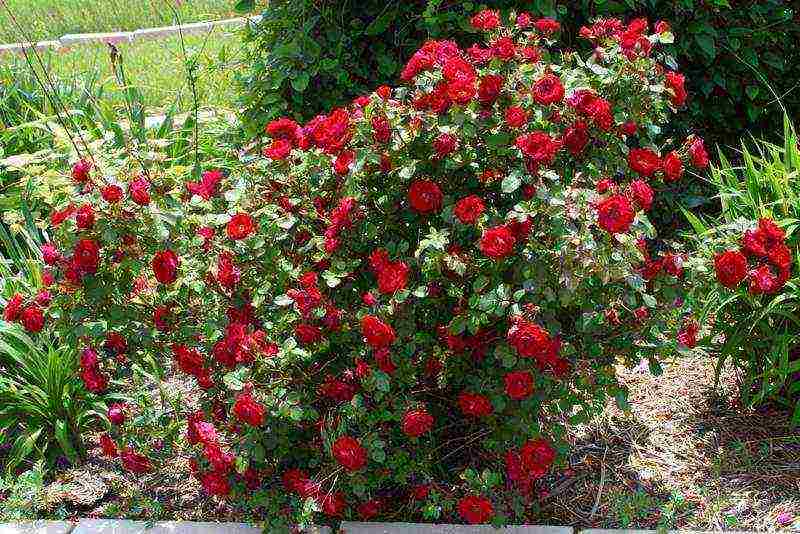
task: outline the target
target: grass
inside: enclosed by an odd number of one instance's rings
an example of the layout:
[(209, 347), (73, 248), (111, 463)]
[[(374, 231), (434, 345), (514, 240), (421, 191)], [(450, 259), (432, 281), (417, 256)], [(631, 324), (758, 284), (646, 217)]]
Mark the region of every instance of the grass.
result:
[[(141, 92), (144, 103), (148, 108), (165, 109), (177, 101), (179, 110), (189, 110), (192, 104), (190, 89), (187, 83), (179, 36), (172, 36), (164, 39), (152, 41), (140, 41), (116, 45), (124, 63), (127, 82)], [(121, 107), (124, 102), (123, 92), (116, 80), (111, 68), (109, 46), (102, 44), (78, 46), (57, 52), (45, 52), (41, 56), (52, 78), (65, 85), (79, 85), (79, 90), (70, 92), (88, 94), (102, 107)], [(188, 56), (198, 62), (198, 99), (201, 105), (230, 108), (235, 100), (236, 90), (232, 77), (238, 61), (240, 45), (238, 37), (217, 27), (209, 34), (184, 36)], [(7, 56), (1, 60), (25, 69), (30, 69), (21, 56)]]
[[(183, 23), (225, 18), (232, 15), (233, 1), (225, 0), (3, 0), (0, 4), (0, 43), (18, 42), (30, 39), (35, 41), (53, 39), (69, 33), (124, 31), (174, 24), (173, 15), (170, 9), (170, 2), (177, 10)], [(12, 23), (3, 3), (11, 10), (18, 23), (25, 29), (26, 37), (21, 36)]]

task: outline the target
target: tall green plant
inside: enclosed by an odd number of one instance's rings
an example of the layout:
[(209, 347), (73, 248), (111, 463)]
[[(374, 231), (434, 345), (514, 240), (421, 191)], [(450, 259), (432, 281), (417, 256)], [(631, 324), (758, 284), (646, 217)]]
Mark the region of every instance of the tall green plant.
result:
[[(778, 400), (793, 408), (793, 421), (800, 424), (800, 274), (797, 267), (800, 263), (800, 149), (796, 131), (787, 116), (784, 121), (784, 142), (782, 146), (752, 138), (742, 144), (742, 150), (732, 159), (720, 150), (719, 165), (712, 167), (710, 182), (716, 190), (721, 209), (718, 220), (702, 220), (689, 212), (685, 213), (694, 231), (692, 236), (699, 254), (696, 267), (703, 272), (712, 269), (711, 258), (721, 250), (740, 246), (745, 231), (752, 228), (753, 222), (762, 219), (771, 219), (783, 230), (793, 263), (791, 277), (780, 290), (767, 295), (755, 294), (744, 287), (731, 290), (718, 284), (703, 283), (714, 278), (701, 275), (696, 278), (694, 297), (700, 312), (701, 323), (710, 324), (705, 341), (718, 359), (717, 377), (725, 364), (731, 364), (742, 371), (742, 397), (748, 404), (755, 405), (770, 400)], [(731, 159), (740, 160), (742, 165), (731, 165)]]

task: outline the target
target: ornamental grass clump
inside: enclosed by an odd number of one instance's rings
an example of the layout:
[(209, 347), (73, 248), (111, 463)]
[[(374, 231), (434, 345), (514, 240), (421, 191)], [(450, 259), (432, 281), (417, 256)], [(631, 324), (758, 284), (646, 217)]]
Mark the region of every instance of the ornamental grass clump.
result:
[[(506, 26), (495, 11), (482, 11), (471, 22), (487, 34), (487, 45), (461, 49), (452, 41), (427, 41), (402, 70), (400, 87), (384, 87), (302, 125), (284, 117), (267, 125), (262, 151), (246, 172), (222, 173), (214, 169), (184, 183), (173, 175), (145, 174), (109, 177), (79, 164), (74, 197), (55, 208), (55, 240), (46, 254), (53, 298), (43, 315), (46, 327), (78, 328), (83, 343), (81, 363), (87, 387), (99, 393), (113, 389), (131, 364), (147, 355), (200, 389), (198, 406), (185, 407), (186, 438), (195, 454), (190, 469), (209, 495), (257, 504), (275, 524), (353, 518), (427, 519), (441, 522), (496, 523), (530, 521), (530, 506), (550, 470), (565, 459), (565, 425), (588, 421), (612, 396), (625, 405), (625, 391), (616, 382), (613, 365), (657, 361), (682, 343), (673, 331), (685, 323), (679, 295), (684, 255), (657, 241), (647, 216), (665, 182), (683, 179), (685, 169), (706, 164), (691, 156), (704, 148), (695, 136), (667, 150), (657, 135), (684, 99), (683, 78), (659, 65), (656, 45), (673, 38), (664, 22), (652, 33), (646, 20), (601, 20), (581, 33), (596, 46), (590, 58), (558, 50), (558, 23), (521, 14)], [(125, 470), (147, 473), (169, 447), (156, 447), (129, 416), (103, 437), (103, 451), (120, 456)], [(14, 318), (35, 305), (21, 295)]]

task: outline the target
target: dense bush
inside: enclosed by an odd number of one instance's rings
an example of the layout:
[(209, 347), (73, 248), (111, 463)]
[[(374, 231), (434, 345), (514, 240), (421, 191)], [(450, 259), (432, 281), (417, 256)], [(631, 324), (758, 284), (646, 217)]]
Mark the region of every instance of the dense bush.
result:
[[(587, 59), (554, 46), (558, 23), (521, 14), (506, 28), (495, 11), (482, 11), (470, 23), (488, 34), (490, 44), (463, 50), (451, 41), (428, 41), (402, 69), (403, 88), (382, 87), (301, 126), (287, 117), (269, 123), (263, 157), (257, 155), (248, 169), (209, 170), (185, 183), (177, 173), (96, 170), (86, 159), (73, 165), (74, 196), (56, 207), (50, 219), (56, 239), (42, 250), (55, 295), (47, 308), (20, 294), (6, 310), (6, 320), (73, 333), (82, 340), (81, 375), (88, 389), (103, 394), (118, 379), (127, 380), (132, 362), (164, 363), (197, 385), (196, 403), (174, 408), (187, 422), (187, 441), (196, 449), (191, 468), (209, 494), (254, 502), (272, 523), (312, 520), (316, 510), (331, 518), (380, 516), (483, 523), (526, 522), (537, 483), (564, 454), (565, 425), (588, 421), (612, 396), (625, 407), (626, 393), (615, 381), (614, 364), (638, 364), (644, 357), (657, 370), (659, 357), (694, 343), (692, 326), (673, 336), (685, 319), (679, 296), (684, 255), (657, 240), (647, 216), (663, 186), (681, 180), (686, 168), (708, 165), (702, 139), (691, 137), (673, 150), (665, 148), (659, 132), (686, 97), (682, 76), (659, 65), (657, 45), (673, 37), (664, 23), (652, 34), (646, 21), (599, 20), (585, 35), (599, 50)], [(102, 449), (133, 473), (145, 473), (173, 447), (153, 440), (132, 405), (111, 407), (112, 433), (102, 437)]]
[[(720, 165), (712, 167), (712, 181), (721, 202), (721, 214), (718, 220), (703, 221), (689, 214), (695, 233), (696, 252), (692, 261), (691, 296), (703, 326), (702, 342), (719, 360), (718, 368), (729, 363), (742, 372), (742, 398), (750, 405), (777, 400), (793, 408), (793, 422), (800, 425), (800, 279), (796, 269), (800, 256), (800, 152), (796, 133), (787, 118), (785, 130), (785, 143), (781, 146), (762, 141), (744, 144), (738, 158), (744, 162), (741, 166), (732, 166), (724, 155), (720, 155)], [(707, 275), (715, 271), (717, 280)]]
[(764, 0), (741, 3), (718, 0), (535, 1), (499, 0), (485, 2), (425, 0), (337, 2), (310, 0), (271, 0), (261, 23), (248, 33), (249, 71), (242, 81), (245, 118), (252, 131), (262, 128), (269, 119), (289, 111), (297, 118), (308, 119), (322, 111), (343, 103), (379, 84), (395, 82), (404, 59), (426, 39), (447, 36), (465, 47), (475, 41), (478, 35), (464, 23), (465, 15), (480, 4), (499, 9), (526, 9), (537, 15), (556, 17), (564, 28), (564, 36), (578, 46), (579, 28), (592, 18), (627, 13), (668, 21), (683, 38), (666, 48), (676, 61), (671, 67), (685, 72), (691, 97), (683, 128), (690, 124), (715, 142), (736, 142), (744, 129), (770, 132), (781, 111), (774, 96), (762, 82), (768, 79), (791, 112), (800, 112), (800, 92), (795, 87), (800, 55), (795, 44), (800, 41), (800, 12), (794, 2), (783, 0)]

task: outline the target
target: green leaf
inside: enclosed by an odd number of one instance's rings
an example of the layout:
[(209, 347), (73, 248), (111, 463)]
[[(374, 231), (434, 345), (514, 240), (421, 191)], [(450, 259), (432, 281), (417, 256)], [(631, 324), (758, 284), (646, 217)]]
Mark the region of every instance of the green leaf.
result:
[(364, 32), (366, 35), (373, 36), (378, 35), (385, 32), (396, 15), (396, 10), (388, 10), (371, 22)]
[(297, 92), (304, 92), (308, 86), (310, 79), (308, 73), (304, 72), (299, 72), (296, 77), (292, 79), (291, 84), (292, 88)]
[(234, 10), (238, 13), (247, 13), (253, 11), (255, 8), (255, 0), (240, 0), (234, 5)]
[(715, 42), (714, 38), (710, 35), (703, 33), (695, 35), (695, 41), (704, 54), (706, 55), (708, 59), (713, 60), (716, 56), (716, 49)]
[(515, 191), (520, 187), (521, 183), (521, 176), (519, 172), (515, 171), (512, 172), (504, 178), (501, 184), (501, 188), (504, 193), (511, 193)]

